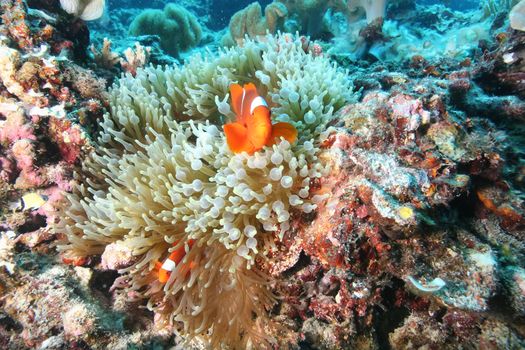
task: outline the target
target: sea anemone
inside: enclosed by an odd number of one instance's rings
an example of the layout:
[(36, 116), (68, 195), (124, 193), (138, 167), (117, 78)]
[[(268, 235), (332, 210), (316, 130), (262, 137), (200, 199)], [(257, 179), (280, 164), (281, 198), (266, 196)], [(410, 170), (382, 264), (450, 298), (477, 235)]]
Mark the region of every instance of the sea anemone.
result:
[[(58, 249), (71, 261), (104, 253), (107, 246), (114, 243), (131, 250), (136, 259), (129, 259), (132, 265), (122, 270), (116, 286), (150, 300), (147, 305), (189, 339), (199, 337), (214, 347), (245, 348), (267, 344), (272, 340), (263, 332), (267, 310), (275, 300), (267, 287), (269, 280), (257, 261), (267, 260), (267, 254), (288, 228), (291, 216), (313, 211), (323, 196), (310, 194), (311, 182), (327, 173), (328, 168), (317, 160), (318, 142), (334, 112), (354, 98), (347, 75), (324, 57), (315, 57), (303, 50), (301, 40), (288, 35), (266, 36), (264, 42), (247, 40), (244, 46), (222, 52), (216, 57), (194, 57), (183, 67), (138, 69), (136, 76), (125, 75), (111, 92), (111, 111), (104, 118), (95, 153), (83, 163), (75, 188), (63, 204), (55, 231), (65, 237)], [(241, 83), (252, 81), (271, 98), (270, 107), (277, 120), (294, 123), (299, 132), (298, 142), (293, 145), (284, 140), (252, 154), (231, 152), (219, 127), (232, 114), (228, 102), (228, 87), (233, 82)], [(184, 257), (173, 269), (166, 284), (158, 280), (158, 263), (165, 260), (169, 253), (184, 248)]]

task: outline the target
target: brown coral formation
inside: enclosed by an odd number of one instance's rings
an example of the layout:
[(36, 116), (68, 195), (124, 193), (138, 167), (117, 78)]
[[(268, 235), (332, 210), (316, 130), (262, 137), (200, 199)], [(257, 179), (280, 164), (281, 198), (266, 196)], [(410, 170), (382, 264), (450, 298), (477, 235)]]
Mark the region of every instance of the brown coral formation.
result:
[(262, 14), (262, 9), (259, 2), (254, 2), (242, 10), (234, 14), (231, 19), (229, 25), (229, 32), (222, 39), (223, 46), (231, 46), (235, 44), (241, 44), (246, 36), (253, 38), (266, 35), (267, 32), (274, 34), (279, 30), (283, 30), (284, 21), (288, 14), (287, 8), (280, 3), (272, 3), (266, 6), (264, 12), (264, 17)]

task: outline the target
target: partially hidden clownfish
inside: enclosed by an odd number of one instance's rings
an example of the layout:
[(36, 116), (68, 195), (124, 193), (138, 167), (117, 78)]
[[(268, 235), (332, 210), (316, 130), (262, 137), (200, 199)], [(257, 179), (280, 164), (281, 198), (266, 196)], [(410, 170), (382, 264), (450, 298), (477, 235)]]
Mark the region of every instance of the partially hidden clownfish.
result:
[[(162, 264), (159, 262), (156, 263), (156, 268), (158, 271), (158, 280), (162, 283), (166, 283), (170, 277), (171, 273), (182, 260), (186, 254), (185, 248), (185, 244), (177, 249), (171, 252), (169, 256), (166, 258)], [(188, 243), (189, 248), (191, 249), (195, 241), (190, 239)], [(194, 263), (190, 261), (189, 266), (190, 269), (194, 267)], [(174, 245), (178, 244), (177, 241)]]
[(245, 152), (252, 154), (266, 146), (270, 146), (279, 141), (281, 137), (291, 143), (295, 142), (297, 138), (297, 131), (295, 127), (289, 123), (283, 122), (272, 124), (270, 116), (271, 112), (264, 98), (259, 95), (254, 84), (250, 83), (242, 87), (238, 84), (234, 84), (230, 85), (230, 93), (232, 100), (231, 104), (236, 115), (236, 122), (228, 123), (223, 126), (226, 137), (227, 144), (232, 152), (237, 153)]

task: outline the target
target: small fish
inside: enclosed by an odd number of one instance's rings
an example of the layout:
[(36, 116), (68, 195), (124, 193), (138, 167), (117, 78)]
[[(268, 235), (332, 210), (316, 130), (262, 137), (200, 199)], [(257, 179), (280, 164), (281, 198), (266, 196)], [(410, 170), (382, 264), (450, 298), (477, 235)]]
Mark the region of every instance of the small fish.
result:
[(282, 137), (292, 144), (297, 138), (297, 131), (294, 126), (289, 123), (281, 122), (272, 125), (270, 115), (270, 110), (267, 103), (258, 93), (254, 84), (250, 83), (242, 87), (238, 84), (234, 84), (230, 85), (230, 93), (232, 97), (232, 106), (236, 116), (236, 122), (228, 123), (223, 126), (226, 137), (227, 144), (232, 152), (237, 153), (245, 152), (252, 154), (266, 146), (271, 146)]
[(35, 192), (27, 193), (23, 196), (17, 201), (10, 203), (9, 208), (12, 210), (17, 211), (36, 210), (45, 204), (48, 198), (47, 196), (39, 194)]
[[(171, 273), (182, 260), (186, 254), (185, 247), (184, 245), (179, 248), (171, 252), (168, 258), (165, 259), (163, 263), (157, 262), (156, 267), (158, 270), (158, 280), (162, 283), (166, 283), (170, 277)], [(194, 243), (194, 240), (189, 240), (188, 243), (189, 248), (191, 249)], [(194, 266), (193, 262), (190, 262), (190, 270)], [(178, 243), (176, 241), (175, 245)]]

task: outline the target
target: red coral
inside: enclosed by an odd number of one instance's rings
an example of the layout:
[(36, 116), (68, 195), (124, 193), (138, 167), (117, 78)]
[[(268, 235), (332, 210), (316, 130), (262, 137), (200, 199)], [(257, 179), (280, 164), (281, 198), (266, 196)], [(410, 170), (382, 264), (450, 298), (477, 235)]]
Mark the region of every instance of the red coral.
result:
[(86, 140), (78, 126), (72, 124), (69, 120), (55, 118), (51, 117), (49, 124), (49, 133), (53, 141), (58, 145), (60, 154), (65, 161), (69, 163), (73, 163), (78, 159), (82, 149), (86, 142)]
[(28, 50), (34, 48), (34, 41), (32, 37), (30, 28), (26, 22), (26, 13), (24, 10), (24, 4), (22, 0), (12, 0), (10, 1), (2, 1), (1, 5), (2, 15), (1, 17), (3, 22), (9, 30), (9, 34), (13, 37), (21, 49)]

